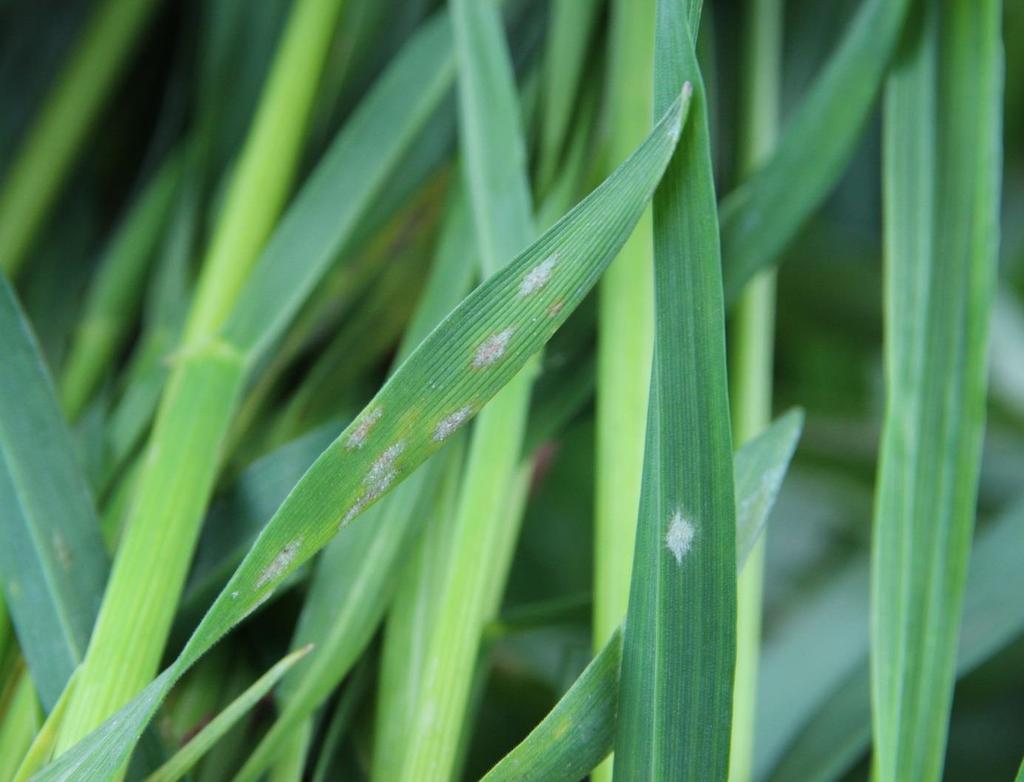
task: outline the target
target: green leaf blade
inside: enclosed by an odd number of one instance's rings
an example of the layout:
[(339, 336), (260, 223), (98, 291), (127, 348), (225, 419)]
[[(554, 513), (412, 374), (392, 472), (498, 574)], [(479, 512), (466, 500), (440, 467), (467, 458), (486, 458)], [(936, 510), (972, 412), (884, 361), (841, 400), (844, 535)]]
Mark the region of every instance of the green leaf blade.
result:
[(728, 771), (729, 731), (708, 733), (708, 725), (730, 725), (736, 626), (735, 513), (719, 241), (703, 85), (694, 50), (696, 32), (688, 18), (699, 14), (699, 4), (663, 0), (658, 6), (655, 70), (656, 103), (663, 106), (681, 82), (694, 85), (694, 115), (654, 200), (655, 274), (655, 350), (644, 474), (629, 607), (624, 635), (619, 719), (616, 738), (615, 773), (630, 779), (723, 779)]
[[(574, 782), (593, 770), (610, 753), (614, 741), (619, 695), (619, 675), (622, 642), (621, 629), (617, 629), (580, 676), (538, 726), (485, 776), (485, 782), (507, 782), (526, 780)], [(802, 430), (803, 414), (795, 410), (778, 419), (773, 425), (739, 449), (735, 455), (736, 473), (737, 539), (744, 542), (737, 547), (737, 571), (742, 572), (749, 554), (763, 530)]]
[(859, 140), (900, 39), (910, 0), (865, 0), (841, 45), (791, 120), (785, 126), (776, 149), (765, 165), (727, 196), (721, 203), (721, 228), (726, 302), (733, 303), (746, 283), (761, 269), (773, 264), (811, 212), (820, 205), (837, 180)]
[(89, 488), (76, 460), (74, 443), (59, 410), (55, 392), (30, 329), (7, 282), (0, 279), (0, 333), (4, 343), (0, 374), (0, 529), (4, 543), (0, 548), (0, 564), (6, 601), (44, 706), (51, 709), (85, 652), (107, 576), (108, 562)]
[(872, 544), (872, 682), (876, 767), (880, 782), (908, 779), (937, 780), (942, 773), (955, 667), (957, 636), (973, 528), (985, 417), (988, 329), (997, 260), (1002, 70), (999, 2), (960, 3), (937, 0), (926, 5), (922, 23), (913, 30), (891, 76), (887, 92), (885, 141), (886, 355), (887, 393)]

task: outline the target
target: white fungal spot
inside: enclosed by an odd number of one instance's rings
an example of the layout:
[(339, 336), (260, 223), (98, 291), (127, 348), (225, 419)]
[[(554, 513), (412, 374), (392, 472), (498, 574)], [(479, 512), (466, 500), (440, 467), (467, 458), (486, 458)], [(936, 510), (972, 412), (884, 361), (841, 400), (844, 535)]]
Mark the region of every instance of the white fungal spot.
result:
[(453, 434), (472, 414), (472, 408), (468, 406), (464, 406), (443, 419), (438, 424), (434, 431), (433, 438), (436, 441), (443, 441)]
[(369, 433), (375, 424), (379, 421), (382, 416), (383, 412), (381, 408), (377, 407), (365, 415), (347, 439), (346, 446), (349, 450), (362, 448), (365, 443)]
[(287, 544), (261, 573), (255, 585), (257, 589), (275, 580), (284, 574), (295, 558), (301, 546), (301, 537)]
[(550, 278), (557, 261), (557, 256), (553, 254), (529, 271), (523, 279), (519, 289), (519, 297), (522, 298), (529, 296), (542, 288), (546, 285)]
[(690, 549), (695, 535), (695, 529), (692, 523), (683, 516), (682, 512), (677, 510), (670, 520), (669, 528), (665, 538), (666, 545), (679, 564)]
[(365, 507), (366, 503), (365, 499), (359, 499), (347, 512), (342, 519), (339, 528), (345, 526), (360, 514)]
[(513, 328), (509, 327), (487, 338), (478, 348), (472, 362), (475, 368), (482, 368), (493, 364), (503, 357), (506, 351), (510, 340), (514, 332)]
[(385, 450), (374, 462), (364, 480), (367, 490), (363, 500), (364, 505), (382, 495), (388, 488), (397, 476), (397, 472), (394, 468), (394, 463), (397, 458), (405, 449), (405, 442), (400, 440)]
[(231, 598), (235, 600), (237, 600), (238, 599), (240, 595), (239, 591), (232, 591), (231, 594)]
[(405, 442), (400, 440), (384, 450), (372, 465), (365, 481), (368, 484), (373, 484), (378, 482), (382, 478), (388, 474), (393, 472), (393, 465), (398, 456), (405, 450)]

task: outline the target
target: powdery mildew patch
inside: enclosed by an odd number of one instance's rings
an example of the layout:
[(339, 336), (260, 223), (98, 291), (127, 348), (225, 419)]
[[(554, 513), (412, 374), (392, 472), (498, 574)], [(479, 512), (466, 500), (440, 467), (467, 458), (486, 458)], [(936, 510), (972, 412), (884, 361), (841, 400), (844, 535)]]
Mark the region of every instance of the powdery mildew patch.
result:
[(372, 428), (382, 417), (383, 411), (379, 406), (365, 415), (346, 440), (346, 447), (350, 450), (362, 448)]
[(514, 332), (513, 328), (509, 327), (489, 337), (480, 345), (475, 354), (472, 363), (475, 368), (481, 368), (489, 366), (495, 363), (503, 357), (507, 349), (510, 340)]
[(691, 548), (696, 532), (692, 523), (684, 517), (681, 511), (677, 510), (672, 516), (665, 539), (666, 546), (676, 559), (677, 563), (681, 563), (683, 558)]
[(528, 297), (545, 286), (550, 279), (555, 266), (557, 262), (557, 255), (551, 255), (536, 266), (527, 273), (521, 282), (518, 294), (520, 298)]
[(472, 413), (472, 408), (468, 406), (464, 406), (446, 417), (440, 421), (434, 431), (433, 438), (436, 441), (443, 441), (460, 428), (463, 423), (468, 420)]
[(342, 518), (340, 526), (345, 526), (357, 516), (373, 501), (385, 493), (397, 476), (397, 471), (394, 467), (394, 462), (405, 449), (405, 442), (400, 440), (384, 450), (373, 463), (363, 481), (366, 491), (351, 507)]
[(261, 573), (255, 585), (258, 589), (275, 580), (285, 573), (288, 568), (294, 560), (301, 546), (302, 538), (297, 538), (287, 544)]

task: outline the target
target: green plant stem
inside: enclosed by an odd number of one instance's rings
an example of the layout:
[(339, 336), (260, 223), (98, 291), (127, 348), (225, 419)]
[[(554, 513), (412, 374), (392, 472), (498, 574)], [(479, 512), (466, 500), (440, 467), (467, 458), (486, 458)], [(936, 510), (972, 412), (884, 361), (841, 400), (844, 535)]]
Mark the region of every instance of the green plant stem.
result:
[[(753, 278), (740, 295), (733, 319), (731, 391), (734, 444), (738, 447), (762, 431), (771, 421), (775, 292), (775, 273), (764, 270)], [(781, 74), (782, 6), (779, 0), (747, 0), (745, 14), (743, 81), (741, 92), (738, 167), (741, 178), (750, 175), (772, 152), (778, 132), (778, 111)], [(757, 544), (737, 584), (737, 656), (734, 684), (729, 776), (730, 782), (748, 782), (752, 779), (758, 663), (760, 650), (765, 544), (763, 537)]]
[[(627, 607), (637, 510), (639, 502), (654, 326), (653, 311), (653, 256), (650, 209), (646, 211), (616, 260), (609, 266), (599, 286), (596, 416), (596, 476), (594, 617), (593, 646), (597, 652), (622, 623)], [(653, 109), (653, 74), (654, 0), (617, 0), (612, 7), (612, 44), (608, 112), (613, 124), (608, 141), (609, 165), (616, 165), (649, 131)]]
[(81, 738), (140, 689), (154, 674), (164, 647), (198, 533), (199, 523), (212, 487), (219, 459), (218, 443), (222, 440), (243, 379), (245, 366), (242, 355), (224, 342), (212, 342), (179, 360), (161, 403), (151, 441), (145, 454), (133, 503), (78, 683), (58, 744), (58, 754)]
[(141, 689), (156, 673), (197, 538), (200, 522), (217, 473), (221, 446), (248, 368), (246, 356), (232, 344), (215, 336), (278, 214), (293, 177), (319, 69), (325, 57), (342, 0), (299, 0), (294, 6), (220, 218), (190, 314), (187, 334), (160, 404), (130, 513), (81, 673), (58, 744), (58, 754), (74, 744)]
[(298, 0), (292, 11), (243, 150), (232, 174), (221, 212), (201, 273), (195, 299), (186, 325), (185, 344), (201, 340), (217, 330), (230, 310), (239, 290), (277, 220), (290, 192), (302, 150), (309, 112), (313, 104), (321, 70), (333, 36), (335, 25), (344, 0)]
[[(593, 649), (598, 653), (620, 626), (627, 610), (641, 482), (654, 333), (653, 250), (651, 210), (647, 209), (619, 255), (606, 272), (598, 288), (596, 427)], [(606, 162), (609, 167), (619, 163), (648, 131), (653, 117), (655, 0), (616, 0), (611, 4), (610, 47), (606, 112), (610, 122)], [(594, 772), (595, 782), (610, 782), (613, 762), (609, 757)]]
[(158, 4), (158, 0), (107, 0), (100, 4), (17, 153), (0, 196), (0, 266), (12, 279), (16, 276), (59, 193), (60, 188), (111, 90), (127, 62), (142, 30)]

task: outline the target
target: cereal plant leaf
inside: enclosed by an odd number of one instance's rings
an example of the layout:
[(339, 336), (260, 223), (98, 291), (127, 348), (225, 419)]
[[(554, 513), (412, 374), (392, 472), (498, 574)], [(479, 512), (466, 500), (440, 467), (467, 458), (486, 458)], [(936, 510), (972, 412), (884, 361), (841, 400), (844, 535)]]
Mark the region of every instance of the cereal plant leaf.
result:
[(886, 413), (883, 424), (872, 541), (872, 679), (875, 768), (879, 782), (913, 779), (927, 782), (941, 778), (955, 673), (956, 645), (974, 521), (985, 414), (989, 320), (994, 293), (998, 251), (1002, 81), (1001, 4), (995, 0), (968, 2), (929, 0), (905, 42), (887, 85), (884, 136)]
[[(583, 777), (611, 752), (615, 731), (622, 643), (620, 630), (616, 630), (594, 659), (539, 725), (485, 776), (486, 782), (525, 780), (574, 782)], [(736, 474), (737, 540), (744, 542), (737, 546), (737, 569), (741, 571), (749, 553), (764, 527), (786, 472), (802, 428), (803, 414), (792, 410), (738, 450), (734, 457)]]
[(8, 283), (0, 279), (0, 422), (0, 562), (5, 599), (44, 708), (51, 709), (84, 654), (108, 572), (108, 563), (90, 490), (76, 458), (74, 444), (59, 408), (55, 391), (34, 336)]
[(736, 629), (736, 535), (731, 432), (725, 349), (725, 323), (718, 226), (704, 88), (694, 49), (700, 3), (658, 0), (655, 47), (655, 108), (664, 106), (681, 83), (693, 86), (693, 116), (654, 199), (655, 341), (643, 478), (629, 604), (624, 632), (614, 773), (629, 779), (705, 780), (725, 778), (728, 769), (729, 731), (708, 732), (707, 725), (730, 725)]
[[(522, 254), (466, 298), (406, 360), (352, 425), (323, 453), (288, 496), (173, 664), (111, 718), (37, 775), (37, 780), (110, 779), (124, 763), (143, 729), (174, 682), (214, 643), (260, 604), (287, 575), (324, 546), (335, 533), (440, 448), (451, 428), (441, 426), (466, 407), (475, 412), (507, 383), (573, 311), (621, 246), (650, 198), (678, 141), (689, 100), (680, 94), (633, 156), (598, 188)], [(553, 256), (558, 264), (543, 286), (525, 285), (532, 272)]]

